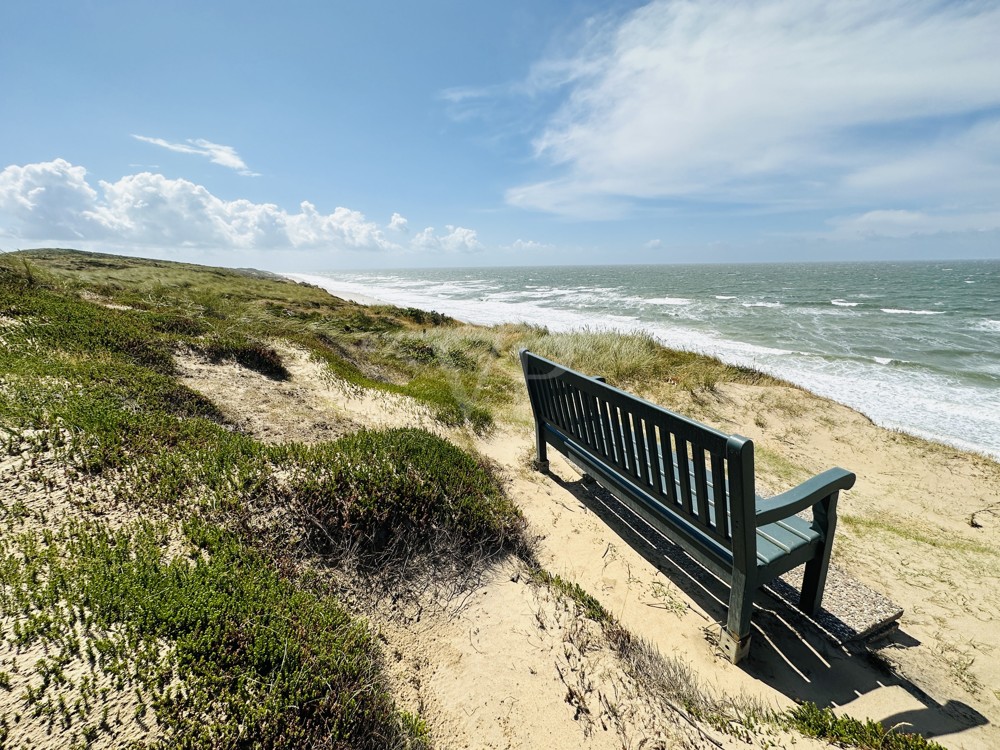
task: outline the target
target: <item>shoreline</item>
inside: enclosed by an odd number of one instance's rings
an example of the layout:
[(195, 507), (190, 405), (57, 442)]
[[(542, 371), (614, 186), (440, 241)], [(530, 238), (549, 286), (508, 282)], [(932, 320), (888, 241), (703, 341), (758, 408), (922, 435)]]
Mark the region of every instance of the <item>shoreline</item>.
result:
[[(909, 425), (891, 416), (872, 414), (864, 406), (828, 392), (821, 384), (811, 383), (782, 368), (760, 363), (755, 359), (750, 363), (739, 357), (733, 358), (716, 351), (684, 346), (663, 336), (654, 326), (638, 323), (630, 328), (616, 325), (589, 325), (581, 320), (554, 321), (545, 327), (557, 332), (567, 332), (577, 330), (605, 330), (621, 334), (640, 333), (652, 336), (659, 344), (670, 349), (689, 351), (714, 357), (727, 364), (738, 366), (749, 366), (786, 381), (818, 397), (825, 398), (854, 410), (882, 429), (900, 433), (952, 449), (968, 453), (1000, 464), (1000, 451), (955, 437), (937, 434), (918, 425)], [(365, 294), (366, 285), (340, 281), (330, 277), (316, 274), (280, 273), (282, 277), (293, 281), (307, 283), (320, 288), (333, 296), (364, 305), (392, 305), (404, 307), (411, 306), (429, 310), (426, 300), (393, 300)], [(494, 319), (489, 314), (478, 320), (466, 318), (445, 308), (444, 313), (465, 324), (487, 326), (522, 322), (533, 324), (529, 316), (518, 318), (507, 313)], [(579, 317), (574, 313), (568, 313), (572, 318)]]
[[(38, 260), (57, 279), (80, 280), (43, 289), (22, 282), (7, 287), (28, 300), (9, 307), (6, 418), (14, 450), (0, 462), (8, 525), (36, 536), (9, 535), (27, 610), (7, 614), (54, 626), (31, 631), (33, 651), (9, 622), (0, 637), (9, 689), (0, 691), (0, 711), (23, 718), (11, 725), (9, 744), (61, 748), (97, 726), (97, 743), (170, 740), (225, 702), (233, 709), (211, 726), (234, 736), (298, 717), (283, 700), (243, 710), (268, 684), (289, 691), (320, 670), (310, 702), (384, 694), (388, 715), (441, 746), (551, 747), (555, 750), (610, 750), (652, 739), (663, 745), (829, 748), (765, 717), (811, 703), (826, 714), (921, 733), (951, 750), (1000, 748), (1000, 630), (989, 626), (1000, 607), (1000, 464), (879, 428), (856, 411), (786, 383), (745, 379), (711, 361), (668, 356), (651, 345), (631, 350), (609, 335), (544, 333), (527, 327), (423, 326), (401, 310), (378, 306), (361, 311), (324, 288), (183, 265), (145, 265), (139, 261), (52, 254)], [(851, 581), (844, 594), (864, 597), (865, 586), (903, 609), (897, 629), (846, 649), (772, 595), (758, 597), (752, 655), (738, 667), (720, 658), (711, 632), (726, 618), (727, 586), (713, 576), (695, 577), (663, 557), (655, 537), (614, 512), (559, 454), (546, 474), (534, 470), (531, 409), (513, 353), (521, 346), (625, 378), (673, 410), (755, 439), (754, 490), (770, 498), (835, 465), (856, 473), (857, 484), (838, 498), (834, 561)], [(310, 541), (317, 531), (341, 550), (379, 537), (316, 517), (356, 503), (393, 512), (413, 487), (424, 488), (387, 537), (410, 542), (422, 519), (472, 535), (485, 522), (459, 514), (492, 491), (533, 546), (523, 560), (477, 555), (468, 569), (446, 548), (431, 546), (425, 569), (407, 547), (372, 577)], [(115, 555), (100, 569), (75, 554), (77, 533), (67, 519), (123, 532), (142, 560), (196, 567), (217, 560), (221, 586), (203, 577), (145, 617), (149, 575), (125, 571), (135, 590), (100, 628), (73, 628), (100, 600), (80, 570), (124, 571)], [(220, 652), (235, 678), (216, 690), (199, 676), (174, 669), (179, 620), (197, 625), (220, 591), (235, 601), (212, 633), (238, 634), (221, 644), (199, 638), (198, 662), (218, 670)], [(265, 367), (188, 348), (188, 331), (160, 325), (163, 312), (205, 325), (205, 345), (245, 335), (244, 353), (274, 347)], [(80, 473), (79, 454), (38, 438), (37, 424), (21, 405), (35, 399), (47, 409), (44, 426), (76, 425), (69, 445), (106, 447), (98, 473)], [(322, 598), (365, 622), (339, 643), (316, 646), (336, 619), (309, 617), (306, 604)], [(56, 597), (31, 599), (38, 563), (72, 561)], [(186, 420), (191, 429), (176, 430), (178, 387), (195, 394), (223, 419)], [(356, 642), (371, 655), (359, 684), (324, 675), (348, 659)], [(491, 416), (493, 428), (479, 432), (470, 409), (453, 418), (429, 381)], [(125, 342), (143, 341), (174, 363), (170, 378), (140, 363)], [(94, 645), (135, 631), (114, 660), (85, 661)], [(177, 290), (160, 308), (121, 308), (165, 283)], [(246, 545), (246, 567), (211, 541), (228, 532)], [(36, 323), (38, 310), (81, 321), (64, 332)], [(304, 743), (331, 737), (330, 723), (304, 724)], [(289, 670), (261, 669), (261, 654), (289, 654)], [(476, 465), (495, 468), (497, 483), (476, 480)], [(845, 614), (831, 584), (826, 588), (831, 615)], [(121, 288), (102, 286), (107, 267), (122, 275)], [(365, 367), (355, 386), (338, 362)], [(96, 371), (116, 398), (88, 387)], [(273, 571), (296, 589), (264, 587)], [(60, 649), (75, 638), (81, 645), (64, 665)], [(138, 441), (121, 443), (122, 425), (135, 425)], [(177, 681), (165, 687), (155, 679), (169, 667)], [(242, 594), (264, 588), (275, 595), (249, 601)], [(307, 596), (293, 612), (286, 606), (299, 589)], [(374, 300), (349, 281), (341, 291)], [(126, 690), (101, 690), (122, 674)], [(54, 658), (68, 679), (52, 680)], [(226, 317), (211, 317), (216, 299)], [(272, 377), (277, 361), (288, 377)], [(675, 737), (674, 725), (696, 734)], [(375, 323), (357, 331), (359, 316)]]
[(321, 288), (332, 296), (363, 305), (372, 305), (393, 304), (393, 303), (330, 283), (332, 280), (327, 277), (305, 274), (283, 272), (278, 275), (286, 279), (301, 283), (306, 283)]

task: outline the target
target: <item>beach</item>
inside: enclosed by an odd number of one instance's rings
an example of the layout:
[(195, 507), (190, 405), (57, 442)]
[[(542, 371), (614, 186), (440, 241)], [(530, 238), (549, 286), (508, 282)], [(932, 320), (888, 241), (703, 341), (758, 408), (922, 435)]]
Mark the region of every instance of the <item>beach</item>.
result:
[[(873, 642), (839, 643), (770, 596), (758, 597), (750, 657), (738, 666), (730, 665), (713, 644), (725, 615), (728, 589), (717, 580), (694, 577), (668, 558), (655, 564), (615, 528), (577, 470), (553, 453), (550, 477), (531, 470), (533, 440), (527, 403), (520, 398), (510, 420), (493, 434), (472, 440), (476, 449), (502, 466), (510, 481), (508, 492), (527, 515), (547, 569), (583, 587), (632, 632), (690, 670), (693, 679), (715, 694), (750, 697), (782, 710), (806, 700), (833, 706), (838, 713), (923, 733), (949, 748), (988, 749), (999, 744), (1000, 629), (993, 626), (1000, 603), (1000, 580), (995, 563), (1000, 554), (1000, 464), (880, 428), (851, 409), (790, 386), (720, 385), (714, 394), (687, 403), (687, 413), (729, 431), (753, 436), (757, 447), (758, 492), (769, 496), (836, 464), (858, 473), (858, 485), (841, 496), (833, 562), (847, 577), (887, 597), (904, 609), (897, 628)], [(574, 631), (573, 619), (550, 600), (539, 601), (519, 584), (525, 575), (516, 569), (503, 569), (458, 606), (379, 620), (392, 647), (405, 655), (399, 667), (405, 696), (422, 708), (441, 747), (529, 747), (584, 747), (621, 746), (600, 724), (615, 725), (600, 696), (616, 693), (635, 721), (624, 736), (642, 737), (641, 692), (617, 680), (602, 639)], [(326, 423), (377, 428), (407, 424), (442, 432), (430, 414), (401, 399), (354, 393), (332, 386), (300, 352), (283, 351), (299, 391), (286, 396), (259, 377), (231, 367), (185, 370), (185, 381), (273, 440), (314, 440), (328, 434)], [(689, 739), (694, 747), (742, 744), (708, 730)], [(566, 721), (566, 690), (588, 708), (589, 718)], [(267, 413), (299, 415), (283, 422), (259, 418)], [(442, 433), (462, 443), (470, 437), (446, 428)], [(770, 738), (783, 747), (792, 740)]]
[[(580, 476), (564, 464), (555, 485), (525, 469), (531, 443), (524, 432), (479, 444), (480, 449), (517, 473), (516, 491), (543, 535), (553, 568), (595, 593), (604, 604), (664, 650), (696, 665), (696, 671), (729, 691), (749, 690), (772, 700), (781, 695), (836, 705), (848, 713), (905, 725), (943, 739), (946, 747), (991, 747), (1000, 742), (995, 726), (1000, 695), (992, 686), (1000, 683), (1000, 643), (994, 617), (1000, 609), (1000, 581), (995, 566), (1000, 515), (1000, 467), (996, 462), (878, 425), (848, 406), (789, 387), (731, 386), (723, 386), (705, 403), (689, 404), (696, 416), (723, 429), (754, 437), (759, 449), (762, 492), (777, 492), (834, 464), (857, 472), (859, 484), (842, 498), (835, 561), (849, 576), (896, 602), (904, 611), (897, 633), (871, 646), (871, 652), (890, 665), (899, 679), (888, 683), (864, 670), (855, 657), (789, 622), (788, 612), (773, 614), (756, 656), (744, 672), (721, 665), (717, 656), (703, 649), (705, 627), (723, 615), (724, 591), (707, 596), (679, 585), (674, 574), (656, 569), (610, 532), (576, 491)], [(397, 305), (421, 305), (464, 318), (500, 324), (506, 315), (532, 313), (529, 323), (541, 323), (536, 307), (507, 308), (484, 290), (490, 274), (479, 268), (462, 284), (455, 281), (456, 272), (441, 272), (433, 282), (390, 273), (348, 276), (349, 281), (312, 276), (310, 282), (351, 295), (364, 288)], [(586, 317), (546, 296), (553, 328), (627, 327), (623, 321)], [(924, 396), (913, 383), (900, 395), (912, 402)], [(932, 316), (908, 315), (888, 306), (886, 315), (905, 320)], [(852, 310), (842, 297), (829, 296), (828, 307)], [(893, 399), (883, 388), (868, 388), (876, 398)], [(780, 678), (771, 670), (783, 661)], [(989, 452), (991, 445), (976, 445), (980, 452)], [(663, 634), (665, 616), (672, 626)]]
[(369, 297), (403, 306), (432, 309), (468, 322), (486, 325), (523, 322), (557, 331), (588, 329), (646, 332), (668, 347), (708, 354), (730, 363), (762, 370), (861, 411), (883, 426), (1000, 458), (1000, 263), (993, 260), (923, 263), (834, 263), (436, 269), (288, 275), (311, 282), (347, 298)]
[[(442, 748), (825, 747), (809, 735), (802, 711), (837, 720), (843, 743), (873, 720), (878, 731), (918, 732), (947, 748), (978, 750), (1000, 746), (1000, 628), (1000, 463), (983, 456), (879, 426), (854, 409), (756, 371), (661, 347), (649, 335), (462, 324), (414, 307), (362, 306), (308, 286), (253, 273), (53, 250), (23, 255), (47, 274), (27, 276), (23, 264), (4, 267), (3, 457), (4, 589), (0, 652), (0, 727), (10, 742), (56, 748), (88, 736), (95, 748), (175, 737), (239, 737), (250, 722), (263, 733), (288, 720), (310, 733), (313, 705), (336, 716), (356, 705), (330, 686), (347, 683), (352, 696), (375, 696), (376, 708), (353, 715), (386, 731)], [(516, 353), (522, 346), (579, 370), (604, 373), (613, 384), (702, 424), (753, 440), (755, 490), (766, 499), (837, 465), (857, 474), (857, 483), (840, 495), (825, 609), (811, 622), (771, 582), (755, 601), (750, 654), (734, 666), (717, 646), (730, 590), (616, 506), (606, 493), (555, 454), (547, 474), (534, 470), (534, 426)], [(887, 601), (896, 612), (871, 633), (852, 616), (866, 613), (865, 599)], [(259, 688), (297, 690), (305, 679), (311, 692), (305, 712)], [(114, 533), (114, 544), (76, 543)]]

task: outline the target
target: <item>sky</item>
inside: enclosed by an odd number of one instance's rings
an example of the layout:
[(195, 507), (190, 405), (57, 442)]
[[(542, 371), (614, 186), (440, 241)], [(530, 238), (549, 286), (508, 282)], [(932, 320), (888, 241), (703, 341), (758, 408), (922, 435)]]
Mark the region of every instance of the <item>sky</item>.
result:
[(9, 0), (0, 4), (0, 250), (55, 246), (287, 272), (406, 267), (817, 260), (1000, 258), (1000, 1), (797, 0), (568, 0), (311, 2), (90, 0)]

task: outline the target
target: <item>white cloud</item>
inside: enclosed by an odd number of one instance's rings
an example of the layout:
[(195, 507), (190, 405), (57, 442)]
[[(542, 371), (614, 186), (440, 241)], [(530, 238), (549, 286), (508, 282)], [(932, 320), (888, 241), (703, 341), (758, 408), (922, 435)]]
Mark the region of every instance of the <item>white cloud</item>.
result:
[(302, 202), (297, 213), (288, 212), (274, 204), (258, 204), (243, 199), (228, 201), (217, 197), (201, 185), (148, 172), (125, 176), (115, 182), (99, 181), (99, 191), (89, 184), (85, 169), (58, 158), (50, 162), (22, 166), (12, 165), (0, 171), (0, 224), (8, 236), (31, 240), (72, 239), (164, 248), (191, 247), (231, 249), (267, 249), (312, 248), (351, 250), (394, 250), (400, 247), (387, 239), (376, 223), (367, 220), (361, 212), (339, 206), (326, 215), (309, 202)]
[(408, 231), (408, 220), (397, 212), (394, 212), (391, 217), (388, 228), (393, 231), (404, 232)]
[(556, 177), (512, 188), (506, 198), (513, 205), (590, 218), (622, 215), (634, 201), (656, 199), (731, 202), (783, 208), (886, 201), (897, 190), (937, 205), (946, 205), (950, 188), (971, 177), (962, 195), (1000, 188), (1000, 119), (995, 114), (1000, 98), (1000, 4), (889, 0), (882, 2), (775, 0), (733, 3), (722, 0), (655, 0), (612, 26), (599, 24), (577, 56), (539, 62), (531, 78), (538, 82), (553, 81), (550, 87), (569, 86), (566, 101), (534, 140), (536, 154), (558, 169)]
[(102, 229), (92, 212), (99, 195), (86, 181), (86, 170), (61, 159), (50, 162), (21, 166), (12, 165), (0, 172), (0, 216), (11, 217), (24, 235), (30, 237), (43, 236), (50, 239), (76, 239), (94, 232), (100, 233)]
[(647, 249), (656, 249), (662, 247), (662, 240), (658, 238), (652, 239), (644, 243), (643, 247)]
[(478, 239), (476, 230), (450, 225), (446, 225), (446, 234), (438, 234), (433, 227), (428, 227), (414, 236), (411, 242), (413, 247), (423, 250), (442, 250), (448, 252), (461, 252), (465, 253), (482, 251), (484, 247)]
[(881, 209), (854, 216), (838, 217), (828, 222), (834, 229), (827, 237), (837, 239), (863, 239), (875, 237), (911, 237), (917, 235), (971, 231), (986, 232), (1000, 229), (1000, 211), (976, 213), (930, 214), (916, 211), (894, 209), (890, 210)]
[[(1000, 118), (983, 120), (957, 133), (938, 138), (916, 149), (900, 154), (894, 154), (861, 166), (846, 176), (842, 186), (845, 194), (879, 201), (890, 194), (894, 201), (907, 200), (927, 202), (946, 196), (948, 202), (960, 201), (965, 202), (982, 200), (984, 196), (995, 196), (1000, 190)], [(996, 74), (1000, 77), (1000, 63)]]
[(516, 251), (530, 251), (550, 249), (554, 247), (553, 245), (539, 242), (532, 240), (524, 240), (519, 238), (504, 249)]
[(155, 145), (175, 152), (202, 156), (206, 157), (213, 163), (232, 169), (245, 176), (259, 176), (260, 173), (252, 172), (236, 151), (234, 147), (215, 143), (202, 139), (187, 139), (185, 143), (172, 143), (163, 139), (133, 134), (132, 137), (137, 140)]

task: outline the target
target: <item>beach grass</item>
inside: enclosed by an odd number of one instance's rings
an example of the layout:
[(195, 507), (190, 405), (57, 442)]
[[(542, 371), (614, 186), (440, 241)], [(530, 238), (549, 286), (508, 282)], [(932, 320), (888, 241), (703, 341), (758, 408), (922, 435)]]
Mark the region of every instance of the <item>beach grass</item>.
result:
[[(495, 466), (438, 435), (419, 429), (363, 430), (319, 444), (264, 443), (239, 430), (214, 403), (179, 382), (174, 358), (178, 352), (195, 352), (214, 362), (233, 362), (278, 382), (290, 379), (281, 346), (299, 346), (347, 386), (407, 396), (425, 405), (443, 428), (486, 434), (522, 400), (517, 352), (521, 346), (644, 395), (713, 392), (723, 383), (776, 384), (772, 377), (692, 353), (665, 349), (645, 333), (556, 332), (525, 325), (470, 327), (437, 313), (386, 306), (363, 307), (271, 274), (51, 249), (0, 256), (0, 449), (23, 464), (25, 482), (49, 489), (61, 482), (72, 505), (97, 517), (65, 522), (15, 500), (0, 502), (3, 624), (0, 637), (19, 654), (40, 646), (49, 656), (0, 673), (0, 690), (18, 690), (23, 700), (18, 720), (68, 729), (81, 747), (125, 720), (149, 721), (151, 744), (164, 746), (425, 747), (429, 741), (422, 718), (397, 707), (389, 690), (379, 645), (367, 624), (294, 573), (296, 560), (308, 555), (369, 570), (404, 567), (415, 558), (446, 558), (467, 570), (513, 554), (528, 564), (533, 581), (570, 600), (602, 630), (633, 676), (703, 721), (726, 728), (786, 720), (756, 705), (714, 700), (682, 663), (664, 659), (623, 629), (597, 600), (578, 585), (538, 566), (521, 512), (504, 493), (505, 478)], [(841, 723), (814, 735), (863, 748), (867, 731)], [(154, 521), (115, 524), (101, 520), (109, 498)], [(126, 718), (103, 713), (102, 697), (124, 691), (133, 695)], [(804, 709), (787, 720), (807, 734), (830, 717)], [(797, 475), (800, 468), (766, 454), (778, 474)], [(889, 533), (894, 529), (846, 518), (858, 531)], [(9, 716), (0, 725), (0, 749), (11, 729)]]
[[(278, 380), (289, 377), (261, 318), (243, 314), (255, 300), (209, 295), (192, 282), (185, 297), (166, 303), (117, 279), (89, 288), (62, 267), (51, 273), (42, 257), (6, 259), (0, 267), (0, 436), (4, 454), (21, 462), (23, 481), (44, 493), (63, 486), (72, 507), (103, 512), (99, 495), (164, 521), (111, 527), (98, 520), (63, 523), (18, 501), (0, 503), (5, 533), (2, 555), (4, 625), (0, 635), (17, 654), (43, 650), (50, 656), (3, 672), (3, 681), (22, 697), (16, 721), (68, 731), (72, 742), (85, 746), (124, 721), (156, 722), (152, 736), (168, 746), (341, 747), (424, 747), (428, 738), (421, 718), (397, 709), (383, 676), (381, 650), (364, 621), (352, 617), (335, 599), (301, 588), (287, 571), (297, 553), (345, 554), (391, 567), (402, 557), (444, 554), (473, 566), (493, 553), (526, 550), (522, 516), (506, 497), (496, 468), (432, 433), (415, 429), (365, 430), (323, 445), (264, 444), (234, 428), (211, 402), (177, 381), (172, 354), (188, 347), (216, 360), (230, 360)], [(271, 283), (292, 302), (315, 294), (288, 282), (251, 276), (245, 283), (248, 296)], [(130, 716), (108, 716), (104, 697), (134, 692)], [(385, 332), (397, 319), (350, 312), (346, 320)], [(135, 262), (122, 265), (154, 292), (167, 274), (141, 275)], [(465, 423), (453, 394), (426, 396), (457, 411), (448, 418)], [(168, 555), (170, 537), (180, 535), (185, 553)], [(271, 529), (245, 523), (251, 516), (276, 519)], [(310, 327), (291, 326), (293, 335), (312, 342)], [(298, 550), (271, 543), (277, 539), (299, 539)], [(90, 270), (85, 258), (70, 253), (69, 260)], [(403, 388), (426, 389), (413, 377)], [(12, 730), (6, 716), (0, 741)], [(203, 272), (182, 268), (181, 276)]]

